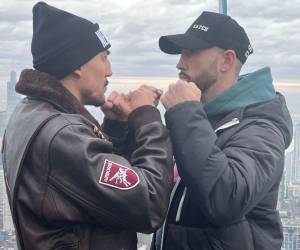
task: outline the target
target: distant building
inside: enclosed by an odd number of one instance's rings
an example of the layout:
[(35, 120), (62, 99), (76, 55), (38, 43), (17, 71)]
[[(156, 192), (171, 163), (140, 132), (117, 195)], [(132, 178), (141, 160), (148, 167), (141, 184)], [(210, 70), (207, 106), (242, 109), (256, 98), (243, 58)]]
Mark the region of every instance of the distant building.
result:
[(283, 231), (284, 239), (282, 247), (282, 250), (300, 250), (300, 224), (285, 224), (283, 227)]
[(0, 226), (0, 230), (8, 232), (14, 232), (14, 226), (12, 220), (10, 209), (6, 192), (3, 169), (1, 163), (0, 170), (0, 210), (1, 214), (0, 219), (1, 217)]
[(294, 129), (294, 157), (293, 161), (294, 161), (292, 172), (293, 177), (293, 181), (298, 182), (300, 182), (300, 123), (296, 123)]
[(279, 188), (278, 197), (277, 209), (282, 210), (280, 209), (284, 209), (284, 201), (286, 197), (287, 193), (286, 186), (287, 188), (286, 181), (286, 173), (287, 171), (285, 167), (282, 175), (282, 177)]
[(300, 198), (300, 180), (299, 182), (295, 182), (288, 184), (288, 196), (294, 198)]
[(6, 88), (6, 84), (0, 83), (0, 137), (2, 137), (3, 133), (4, 132), (7, 118), (6, 117), (6, 97), (7, 93)]
[(4, 175), (2, 167), (2, 163), (0, 163), (0, 231), (3, 231), (3, 218), (4, 202), (4, 198), (3, 200), (5, 193), (5, 188), (4, 179)]
[(6, 111), (0, 111), (0, 138), (2, 139), (6, 126), (7, 122), (7, 115)]
[(3, 212), (2, 214), (3, 218), (3, 231), (10, 232), (14, 232), (14, 227), (11, 214), (10, 208), (6, 192), (5, 187), (3, 176), (3, 170), (1, 170), (2, 172), (2, 180), (1, 180), (3, 188), (2, 190)]
[(6, 85), (2, 83), (0, 83), (0, 113), (3, 112), (7, 111), (6, 110), (6, 97), (7, 91), (5, 91), (6, 87)]
[(14, 107), (15, 107), (18, 100), (18, 95), (15, 91), (15, 86), (17, 82), (17, 76), (15, 71), (11, 71), (10, 75), (10, 79), (7, 83), (7, 111), (9, 112), (13, 111)]
[[(293, 182), (294, 180), (293, 172), (294, 172), (294, 139), (292, 142), (292, 147), (287, 150), (285, 154), (285, 171), (285, 184), (287, 184)], [(285, 197), (287, 194), (285, 189), (285, 191)]]
[[(15, 91), (15, 87), (17, 82), (17, 75), (15, 71), (11, 71), (10, 75), (10, 79), (5, 87), (4, 86), (0, 84), (0, 95), (1, 99), (0, 104), (0, 137), (2, 137), (4, 133), (8, 120), (15, 107), (22, 97), (21, 95), (16, 93)], [(5, 88), (6, 86), (6, 90), (5, 92)]]

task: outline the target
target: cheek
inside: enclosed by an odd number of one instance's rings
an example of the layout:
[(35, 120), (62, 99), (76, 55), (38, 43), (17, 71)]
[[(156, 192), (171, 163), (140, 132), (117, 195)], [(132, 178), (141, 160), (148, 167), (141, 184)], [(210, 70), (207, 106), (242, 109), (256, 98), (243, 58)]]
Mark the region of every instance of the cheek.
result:
[(189, 68), (189, 72), (191, 77), (196, 78), (200, 75), (201, 75), (203, 70), (201, 64), (200, 64), (196, 62), (197, 63), (192, 63), (188, 66), (190, 66)]
[(99, 83), (101, 85), (103, 81), (104, 77), (104, 74), (102, 69), (101, 68), (97, 68), (92, 71), (94, 72), (91, 72), (90, 77), (93, 78), (93, 81), (96, 86), (98, 85), (99, 87)]
[(97, 70), (97, 75), (102, 78), (106, 77), (105, 76), (105, 68), (103, 65), (101, 68), (100, 66)]

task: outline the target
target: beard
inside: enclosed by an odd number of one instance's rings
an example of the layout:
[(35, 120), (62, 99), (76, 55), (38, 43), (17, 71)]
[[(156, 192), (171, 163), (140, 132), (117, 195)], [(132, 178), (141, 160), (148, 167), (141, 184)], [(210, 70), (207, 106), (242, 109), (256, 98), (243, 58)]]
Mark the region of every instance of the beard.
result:
[(99, 99), (95, 102), (94, 102), (93, 106), (98, 107), (102, 106), (105, 102), (106, 100), (104, 95), (103, 94), (103, 98)]
[(187, 73), (181, 71), (179, 74), (179, 78), (187, 82), (194, 82), (201, 91), (203, 92), (211, 87), (217, 80), (217, 71), (215, 70), (211, 70), (209, 71), (205, 71), (198, 75), (194, 77), (191, 76)]
[(105, 102), (106, 100), (105, 94), (106, 90), (106, 85), (103, 89), (103, 91), (97, 93), (91, 92), (86, 92), (84, 100), (85, 100), (85, 104), (83, 105), (89, 105), (93, 106), (98, 107), (102, 106)]
[(89, 105), (93, 106), (98, 107), (102, 106), (105, 102), (106, 100), (104, 94), (100, 97), (99, 96), (97, 97), (90, 97), (90, 98), (86, 100), (85, 105)]
[(193, 76), (190, 72), (185, 71), (181, 71), (179, 74), (179, 78), (188, 82), (194, 82), (201, 91), (204, 92), (208, 89), (217, 81), (218, 77), (217, 59), (213, 61), (208, 65), (205, 65), (205, 67), (201, 69), (201, 67), (198, 72), (194, 72)]
[(109, 82), (106, 78), (104, 85), (103, 91), (101, 95), (94, 95), (91, 93), (89, 94), (91, 94), (87, 101), (87, 104), (85, 105), (91, 105), (96, 107), (100, 107), (101, 106), (105, 103), (106, 99), (105, 97), (105, 93), (107, 89), (107, 84), (108, 86)]
[(217, 80), (217, 72), (213, 72), (209, 71), (211, 72), (203, 72), (200, 76), (195, 79), (195, 82), (198, 87), (202, 92), (203, 93), (207, 90), (212, 87)]

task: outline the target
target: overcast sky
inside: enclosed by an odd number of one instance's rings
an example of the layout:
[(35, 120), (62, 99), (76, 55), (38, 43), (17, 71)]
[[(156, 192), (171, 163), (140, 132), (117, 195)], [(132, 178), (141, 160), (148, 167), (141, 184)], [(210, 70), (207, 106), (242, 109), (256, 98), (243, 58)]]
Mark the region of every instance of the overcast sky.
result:
[[(111, 59), (114, 77), (136, 76), (176, 77), (177, 71), (175, 66), (179, 57), (163, 54), (158, 47), (158, 40), (161, 35), (183, 33), (202, 12), (206, 10), (218, 12), (219, 0), (107, 0), (48, 0), (47, 3), (63, 9), (98, 23), (112, 44), (110, 59)], [(267, 65), (271, 66), (273, 74), (275, 80), (300, 80), (300, 1), (296, 0), (283, 1), (279, 0), (253, 0), (249, 1), (233, 0), (228, 0), (228, 14), (237, 20), (246, 30), (254, 48), (254, 54), (250, 56), (244, 68), (244, 73), (253, 71)], [(22, 69), (32, 67), (32, 59), (30, 49), (32, 30), (32, 6), (38, 1), (24, 0), (0, 0), (0, 81), (7, 81), (10, 70), (15, 70), (19, 74)]]

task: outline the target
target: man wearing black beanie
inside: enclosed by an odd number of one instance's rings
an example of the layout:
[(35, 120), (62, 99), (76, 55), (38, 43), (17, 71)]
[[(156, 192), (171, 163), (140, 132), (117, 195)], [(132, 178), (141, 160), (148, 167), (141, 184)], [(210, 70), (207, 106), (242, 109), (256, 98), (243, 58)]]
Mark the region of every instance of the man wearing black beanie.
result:
[[(16, 232), (19, 249), (35, 249), (44, 250), (52, 249), (129, 250), (137, 248), (136, 232), (151, 233), (161, 226), (167, 212), (172, 183), (172, 150), (168, 133), (161, 120), (159, 112), (155, 105), (160, 95), (159, 91), (144, 85), (127, 96), (115, 92), (105, 101), (104, 93), (112, 72), (108, 57), (110, 44), (98, 26), (85, 19), (40, 2), (33, 7), (33, 27), (32, 50), (34, 70), (28, 68), (22, 72), (15, 91), (26, 96), (17, 106), (8, 123), (3, 142), (3, 153), (6, 187)], [(101, 107), (106, 117), (101, 127), (97, 121), (85, 108), (87, 104)]]

